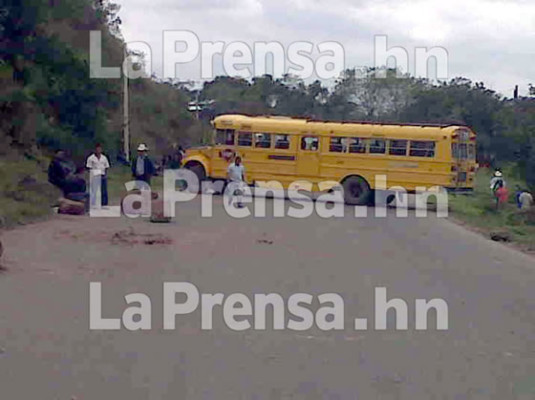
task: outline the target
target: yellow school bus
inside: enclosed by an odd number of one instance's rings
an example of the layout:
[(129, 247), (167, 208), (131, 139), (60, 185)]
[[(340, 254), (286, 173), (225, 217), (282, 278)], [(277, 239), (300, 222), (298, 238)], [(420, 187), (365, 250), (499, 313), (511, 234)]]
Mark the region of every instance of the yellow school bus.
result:
[(277, 180), (286, 188), (296, 181), (311, 181), (317, 190), (325, 189), (325, 185), (317, 186), (320, 182), (334, 182), (342, 184), (347, 204), (359, 205), (368, 203), (376, 186), (376, 175), (386, 176), (388, 187), (397, 186), (410, 192), (419, 187), (431, 187), (438, 186), (457, 191), (469, 191), (473, 189), (476, 166), (476, 134), (464, 125), (394, 124), (317, 121), (284, 117), (252, 117), (241, 115), (220, 115), (213, 120), (214, 132), (212, 145), (187, 150), (183, 165), (196, 173), (200, 179), (225, 179), (228, 165), (236, 155), (241, 156), (246, 170), (246, 179), (249, 184)]

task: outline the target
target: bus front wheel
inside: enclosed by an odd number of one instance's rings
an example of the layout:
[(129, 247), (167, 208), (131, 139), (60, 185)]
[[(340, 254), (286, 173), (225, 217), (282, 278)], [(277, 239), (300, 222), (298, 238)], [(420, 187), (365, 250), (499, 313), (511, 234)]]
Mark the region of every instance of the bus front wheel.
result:
[(206, 172), (202, 164), (201, 164), (197, 162), (190, 162), (185, 165), (185, 168), (189, 170), (194, 173), (197, 177), (199, 182), (199, 192), (201, 188), (200, 186), (202, 182), (202, 181), (206, 180)]
[(372, 191), (367, 181), (363, 178), (359, 176), (350, 176), (344, 180), (342, 184), (344, 191), (344, 199), (346, 204), (353, 205), (366, 205), (370, 204), (371, 195)]

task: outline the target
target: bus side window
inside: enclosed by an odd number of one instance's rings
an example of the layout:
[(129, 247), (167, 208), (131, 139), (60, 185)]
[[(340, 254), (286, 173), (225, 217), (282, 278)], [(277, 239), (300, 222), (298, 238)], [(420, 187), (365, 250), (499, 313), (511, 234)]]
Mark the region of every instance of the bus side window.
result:
[(216, 145), (234, 145), (234, 135), (235, 131), (232, 129), (217, 129), (216, 134), (216, 139), (215, 141)]
[(366, 151), (366, 146), (367, 140), (362, 138), (350, 138), (349, 141), (349, 153), (365, 153)]
[(255, 133), (255, 147), (258, 148), (270, 148), (271, 146), (271, 135), (267, 133)]
[(308, 137), (303, 137), (301, 140), (301, 150), (312, 151), (317, 151), (319, 147), (319, 139), (318, 137), (306, 136)]
[(417, 157), (429, 157), (431, 158), (435, 156), (435, 142), (429, 141), (410, 141), (410, 151), (409, 155)]
[(383, 139), (372, 139), (370, 142), (370, 151), (368, 151), (372, 154), (384, 154), (386, 150), (386, 141)]
[(238, 146), (247, 147), (251, 147), (252, 145), (252, 133), (244, 132), (238, 132)]
[(392, 155), (402, 156), (406, 156), (407, 152), (407, 145), (408, 141), (406, 140), (390, 140), (389, 150), (389, 154)]
[(275, 148), (278, 149), (289, 149), (290, 147), (290, 140), (289, 135), (285, 134), (278, 134), (276, 135), (275, 136)]
[(342, 153), (346, 152), (347, 148), (347, 138), (333, 137), (331, 139), (330, 137), (330, 142), (329, 151), (332, 152), (342, 152)]

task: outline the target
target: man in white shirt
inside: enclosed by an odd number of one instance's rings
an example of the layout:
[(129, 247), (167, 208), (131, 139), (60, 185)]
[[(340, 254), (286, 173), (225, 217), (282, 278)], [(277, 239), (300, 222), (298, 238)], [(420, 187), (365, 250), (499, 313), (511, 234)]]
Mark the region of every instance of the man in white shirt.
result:
[[(86, 164), (86, 168), (88, 168), (90, 173), (90, 200), (92, 206), (108, 206), (107, 175), (107, 171), (110, 167), (108, 159), (102, 152), (102, 148), (100, 144), (95, 145), (95, 151), (92, 155), (88, 157)], [(97, 204), (97, 192), (100, 190), (101, 196), (101, 204)]]
[(230, 182), (229, 184), (229, 188), (231, 195), (229, 202), (232, 202), (233, 197), (236, 196), (237, 200), (237, 207), (242, 208), (243, 206), (241, 196), (242, 190), (245, 180), (245, 169), (241, 161), (242, 161), (240, 156), (236, 156), (235, 161), (228, 166), (227, 171), (227, 177)]

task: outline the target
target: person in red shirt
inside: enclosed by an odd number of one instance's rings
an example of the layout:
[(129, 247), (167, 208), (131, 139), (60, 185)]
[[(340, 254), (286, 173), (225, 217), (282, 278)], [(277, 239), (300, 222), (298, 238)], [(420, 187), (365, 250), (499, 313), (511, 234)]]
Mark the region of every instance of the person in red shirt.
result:
[(509, 198), (509, 192), (506, 186), (501, 181), (497, 183), (497, 187), (494, 193), (496, 200), (496, 209), (498, 210), (500, 206), (507, 203)]

